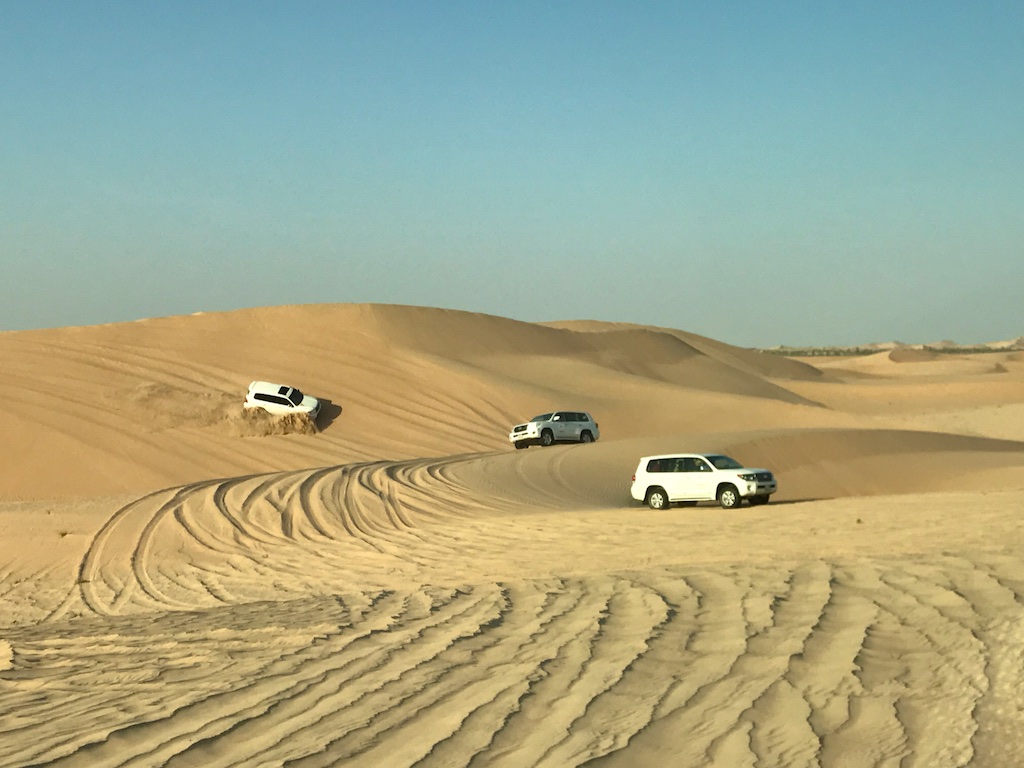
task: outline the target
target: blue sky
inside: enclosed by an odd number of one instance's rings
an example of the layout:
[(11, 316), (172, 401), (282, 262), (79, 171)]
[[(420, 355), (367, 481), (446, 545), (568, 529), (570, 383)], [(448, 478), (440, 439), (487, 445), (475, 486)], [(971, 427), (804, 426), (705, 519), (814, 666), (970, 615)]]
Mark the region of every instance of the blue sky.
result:
[(7, 2), (0, 0), (0, 330), (79, 325), (254, 306), (327, 302), (383, 302), (463, 309), (526, 320), (594, 319), (671, 326), (743, 346), (997, 340), (1024, 335), (1024, 3), (994, 2), (480, 2)]

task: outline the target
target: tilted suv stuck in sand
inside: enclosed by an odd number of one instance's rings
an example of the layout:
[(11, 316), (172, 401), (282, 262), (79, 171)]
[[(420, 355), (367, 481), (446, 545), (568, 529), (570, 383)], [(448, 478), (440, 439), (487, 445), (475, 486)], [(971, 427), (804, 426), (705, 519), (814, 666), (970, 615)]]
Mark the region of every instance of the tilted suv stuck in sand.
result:
[(582, 412), (561, 411), (542, 414), (535, 417), (528, 422), (514, 426), (509, 434), (509, 439), (517, 449), (526, 448), (535, 443), (546, 446), (559, 442), (572, 442), (589, 443), (599, 439), (598, 425), (588, 413)]
[(244, 408), (259, 408), (275, 415), (282, 415), (302, 413), (315, 420), (319, 412), (321, 404), (317, 398), (303, 394), (300, 390), (284, 385), (261, 381), (252, 381), (249, 386), (244, 403)]
[(631, 494), (635, 500), (644, 502), (654, 509), (663, 509), (676, 502), (688, 503), (715, 500), (724, 508), (738, 507), (744, 499), (749, 499), (751, 505), (765, 504), (777, 488), (775, 477), (769, 470), (758, 468), (746, 468), (734, 459), (720, 454), (669, 454), (642, 458), (632, 479)]

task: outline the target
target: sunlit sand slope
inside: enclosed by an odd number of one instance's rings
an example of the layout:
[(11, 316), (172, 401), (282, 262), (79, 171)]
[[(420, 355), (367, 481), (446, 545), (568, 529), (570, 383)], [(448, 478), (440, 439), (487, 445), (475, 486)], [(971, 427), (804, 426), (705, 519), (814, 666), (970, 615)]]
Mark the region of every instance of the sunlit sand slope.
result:
[[(831, 427), (906, 428), (1024, 440), (1024, 362), (1012, 353), (957, 357), (936, 363), (896, 363), (887, 357), (824, 368), (732, 346), (679, 331), (615, 324), (586, 323), (552, 327), (469, 313), (423, 308), (370, 305), (317, 305), (156, 319), (115, 325), (0, 334), (1, 419), (7, 439), (0, 443), (0, 498), (39, 499), (147, 491), (209, 478), (385, 459), (395, 460), (507, 449), (506, 433), (512, 424), (555, 407), (592, 410), (607, 440), (667, 436), (698, 444), (702, 435), (733, 431)], [(255, 377), (289, 383), (326, 400), (317, 435), (281, 434), (242, 419), (240, 404), (247, 383)], [(983, 376), (977, 358), (985, 358)]]
[[(760, 362), (762, 355), (692, 338), (707, 347), (705, 351), (673, 334), (645, 329), (577, 332), (487, 316), (410, 307), (344, 305), (250, 310), (212, 315), (165, 318), (116, 325), (0, 334), (0, 384), (7, 395), (0, 403), (0, 415), (10, 439), (0, 444), (0, 495), (27, 499), (140, 491), (207, 478), (386, 458), (395, 459), (506, 449), (509, 426), (555, 406), (596, 412), (608, 438), (715, 428), (740, 420), (752, 427), (776, 425), (803, 411), (818, 411), (807, 418), (833, 423), (824, 410), (766, 378), (749, 361)], [(243, 421), (240, 406), (247, 383), (255, 377), (287, 383), (326, 400), (318, 435), (273, 435)], [(39, 472), (59, 455), (61, 472)], [(792, 362), (791, 368), (813, 375), (813, 368)]]

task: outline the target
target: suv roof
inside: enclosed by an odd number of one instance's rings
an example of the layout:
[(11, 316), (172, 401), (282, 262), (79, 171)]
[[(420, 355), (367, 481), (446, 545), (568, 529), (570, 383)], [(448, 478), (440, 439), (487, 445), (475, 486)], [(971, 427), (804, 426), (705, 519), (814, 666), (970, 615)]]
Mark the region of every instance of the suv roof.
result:
[(719, 452), (684, 451), (686, 452), (674, 452), (650, 455), (641, 457), (640, 461), (642, 462), (653, 459), (671, 458), (680, 457), (688, 457), (692, 456), (705, 458), (713, 456), (722, 456), (727, 455)]
[(265, 381), (257, 381), (250, 382), (248, 389), (249, 392), (261, 392), (269, 394), (276, 394), (285, 395), (291, 388), (290, 386), (277, 384)]

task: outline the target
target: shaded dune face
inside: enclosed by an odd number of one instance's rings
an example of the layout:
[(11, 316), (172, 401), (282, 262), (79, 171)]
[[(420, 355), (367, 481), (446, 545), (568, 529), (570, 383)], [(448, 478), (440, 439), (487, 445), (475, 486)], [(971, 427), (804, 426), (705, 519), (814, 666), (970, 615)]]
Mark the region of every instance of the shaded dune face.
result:
[[(0, 405), (6, 431), (0, 474), (0, 765), (644, 766), (833, 765), (1015, 766), (1024, 732), (1024, 536), (1020, 524), (1024, 475), (1024, 366), (1013, 354), (900, 362), (883, 355), (812, 366), (668, 329), (588, 322), (539, 325), (474, 314), (412, 307), (327, 305), (254, 310), (91, 328), (0, 334), (0, 381), (12, 395)], [(629, 499), (629, 482), (640, 455), (690, 449), (724, 452), (777, 473), (781, 489), (769, 506), (724, 511), (712, 504), (654, 511)], [(598, 443), (514, 451), (505, 439), (509, 425), (556, 406), (592, 411), (602, 427)], [(241, 395), (253, 377), (286, 382), (325, 400), (316, 429), (241, 413)]]

